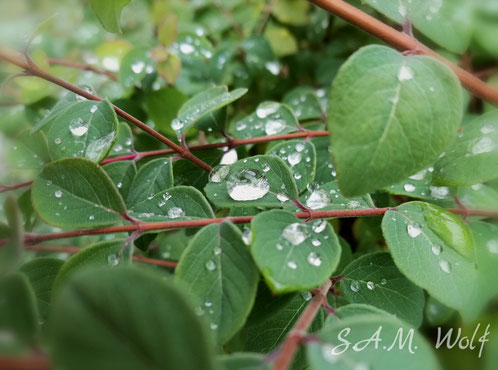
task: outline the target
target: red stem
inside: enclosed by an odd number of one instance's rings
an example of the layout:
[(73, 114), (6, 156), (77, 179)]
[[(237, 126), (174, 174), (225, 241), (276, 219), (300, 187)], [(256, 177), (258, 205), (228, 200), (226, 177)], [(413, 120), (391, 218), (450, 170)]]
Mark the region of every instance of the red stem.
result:
[(332, 286), (332, 282), (328, 279), (325, 283), (316, 290), (316, 293), (311, 301), (301, 315), (282, 345), (273, 368), (275, 370), (287, 370), (291, 365), (296, 351), (303, 338), (318, 312), (323, 303), (326, 302), (326, 297), (327, 293)]
[[(0, 60), (4, 60), (21, 68), (32, 76), (36, 76), (53, 83), (67, 90), (91, 100), (97, 101), (101, 101), (101, 98), (90, 93), (55, 76), (49, 73), (44, 71), (35, 65), (25, 61), (20, 58), (0, 50)], [(201, 160), (192, 154), (191, 154), (189, 150), (176, 144), (158, 132), (148, 126), (144, 123), (123, 110), (114, 105), (113, 106), (116, 114), (138, 127), (166, 145), (171, 148), (182, 157), (192, 162), (201, 168), (207, 171), (211, 171), (211, 166)]]
[(55, 65), (65, 66), (66, 67), (78, 69), (86, 71), (90, 71), (99, 74), (104, 75), (117, 82), (118, 78), (118, 77), (112, 73), (104, 70), (101, 70), (93, 66), (86, 64), (75, 62), (57, 59), (55, 58), (49, 58), (49, 63)]
[[(65, 232), (46, 234), (25, 234), (25, 244), (30, 245), (37, 244), (45, 241), (75, 237), (87, 235), (93, 235), (123, 232), (132, 232), (139, 230), (142, 232), (182, 228), (199, 227), (222, 222), (229, 221), (235, 224), (250, 223), (254, 216), (243, 216), (239, 217), (215, 218), (184, 221), (158, 222), (140, 222), (130, 225), (108, 227), (104, 228), (77, 230)], [(299, 212), (294, 214), (297, 218), (309, 220), (321, 218), (338, 218), (355, 217), (378, 216), (385, 214), (388, 210), (394, 210), (394, 208), (366, 208), (368, 209), (346, 210), (322, 211), (315, 211)], [(476, 210), (449, 209), (447, 210), (455, 214), (473, 216), (482, 216), (490, 218), (498, 218), (498, 211)], [(6, 244), (7, 240), (3, 238), (0, 242), (0, 246)]]
[(411, 50), (436, 58), (449, 66), (455, 73), (465, 88), (480, 98), (493, 104), (498, 105), (498, 90), (491, 87), (477, 77), (454, 64), (407, 34), (400, 32), (342, 0), (309, 0), (309, 1), (352, 24), (362, 29), (395, 48), (401, 51)]
[[(32, 251), (47, 251), (67, 253), (74, 254), (79, 252), (83, 250), (82, 248), (74, 247), (70, 247), (47, 245), (33, 245), (31, 246), (26, 246), (25, 249)], [(170, 261), (154, 259), (138, 256), (133, 256), (132, 258), (134, 261), (146, 263), (164, 267), (173, 268), (177, 266), (177, 261)]]
[(0, 193), (2, 192), (14, 190), (31, 185), (33, 181), (29, 181), (21, 183), (12, 185), (0, 185)]

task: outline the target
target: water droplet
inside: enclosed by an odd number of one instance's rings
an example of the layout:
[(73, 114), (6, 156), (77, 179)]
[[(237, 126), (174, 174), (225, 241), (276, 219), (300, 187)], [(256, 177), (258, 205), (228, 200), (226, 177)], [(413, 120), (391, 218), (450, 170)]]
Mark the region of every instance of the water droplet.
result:
[(404, 186), (404, 190), (407, 192), (413, 192), (417, 189), (416, 188), (413, 184), (405, 184)]
[(243, 242), (247, 245), (250, 245), (251, 240), (252, 236), (252, 230), (250, 228), (246, 228), (243, 232), (242, 237)]
[(139, 74), (144, 70), (145, 66), (145, 62), (140, 60), (135, 62), (131, 65), (131, 67), (132, 71), (137, 74)]
[(95, 113), (97, 110), (97, 105), (92, 105), (92, 107), (90, 109), (90, 113)]
[(451, 264), (446, 260), (442, 259), (439, 261), (439, 265), (442, 271), (446, 273), (450, 273), (451, 271)]
[(182, 129), (184, 125), (183, 122), (176, 118), (171, 122), (171, 126), (173, 130), (178, 131)]
[(410, 67), (406, 66), (402, 66), (399, 71), (398, 76), (398, 80), (401, 82), (407, 81), (412, 79), (414, 75), (413, 71)]
[(276, 196), (279, 201), (283, 203), (284, 202), (288, 201), (289, 199), (290, 198), (286, 195), (282, 193), (278, 193)]
[(190, 54), (194, 52), (195, 50), (194, 46), (191, 45), (186, 43), (181, 43), (179, 49), (180, 47), (180, 51), (184, 54)]
[(303, 143), (300, 143), (296, 144), (295, 148), (297, 152), (302, 152), (305, 148), (305, 144)]
[(351, 282), (350, 287), (351, 291), (356, 292), (358, 292), (360, 289), (360, 285), (358, 281), (355, 280)]
[(314, 252), (310, 252), (307, 258), (307, 262), (313, 266), (315, 266), (317, 267), (321, 265), (322, 261), (321, 257), (316, 253)]
[(400, 15), (404, 18), (406, 17), (407, 13), (407, 9), (404, 3), (400, 1), (399, 4), (398, 11)]
[(368, 281), (366, 285), (369, 290), (373, 290), (375, 289), (375, 285), (372, 281)]
[(439, 256), (441, 252), (442, 249), (440, 245), (433, 245), (431, 248), (433, 254), (437, 256)]
[(284, 247), (279, 243), (276, 244), (276, 249), (280, 251), (283, 250)]
[(297, 172), (294, 174), (294, 178), (297, 180), (301, 179), (302, 175), (300, 173)]
[(64, 193), (60, 190), (56, 190), (54, 194), (56, 198), (61, 198), (63, 194)]
[(222, 249), (220, 247), (216, 247), (213, 251), (214, 255), (218, 256), (219, 255), (222, 253)]
[(207, 299), (204, 303), (205, 306), (207, 307), (211, 307), (212, 306), (212, 302), (208, 300)]
[(306, 200), (306, 206), (314, 210), (320, 209), (326, 207), (331, 204), (331, 199), (327, 192), (321, 189), (317, 189), (313, 191), (312, 191), (308, 198)]
[(209, 176), (209, 180), (210, 182), (219, 183), (223, 181), (226, 177), (230, 171), (230, 166), (223, 165), (219, 165), (215, 167), (214, 167)]
[(287, 264), (287, 265), (289, 268), (294, 270), (297, 269), (297, 263), (293, 261), (289, 261)]
[(278, 62), (267, 62), (265, 63), (265, 67), (271, 74), (275, 75), (278, 75), (280, 72), (280, 66)]
[(168, 201), (171, 197), (171, 194), (167, 192), (163, 194), (162, 197), (164, 200), (164, 201)]
[(305, 241), (308, 237), (307, 233), (307, 229), (306, 225), (299, 223), (292, 223), (285, 228), (282, 232), (282, 237), (288, 241), (293, 245), (298, 245)]
[(196, 315), (199, 316), (201, 316), (205, 314), (205, 312), (203, 308), (199, 306), (196, 306), (194, 310)]
[(218, 324), (214, 323), (211, 323), (210, 325), (210, 329), (212, 330), (216, 330), (218, 328)]
[(270, 120), (265, 123), (265, 133), (268, 135), (275, 135), (281, 132), (286, 126), (284, 121), (283, 120), (273, 119), (275, 120)]
[(208, 260), (205, 264), (206, 269), (209, 271), (214, 271), (216, 269), (216, 265), (214, 261), (212, 260)]
[(358, 201), (352, 200), (347, 203), (347, 207), (350, 208), (357, 208), (361, 206), (361, 203)]
[(256, 113), (257, 117), (261, 118), (265, 118), (271, 114), (276, 113), (280, 107), (280, 103), (276, 102), (264, 102), (259, 105), (256, 111)]
[(168, 210), (168, 218), (174, 219), (177, 218), (181, 217), (185, 215), (185, 213), (182, 208), (177, 207), (173, 207)]
[(69, 128), (72, 134), (79, 137), (87, 133), (88, 131), (89, 126), (83, 119), (79, 118), (72, 120), (69, 126)]
[(265, 196), (269, 192), (270, 188), (269, 182), (264, 175), (254, 170), (243, 170), (233, 174), (231, 174), (227, 183), (227, 190), (230, 197), (237, 201), (246, 201), (259, 199)]
[(421, 228), (417, 225), (413, 225), (411, 224), (407, 226), (407, 231), (410, 237), (414, 238), (418, 237), (421, 233), (422, 232)]
[(236, 131), (241, 131), (247, 128), (247, 126), (245, 122), (244, 121), (240, 121), (236, 123), (235, 127)]
[(288, 155), (288, 161), (291, 166), (292, 167), (300, 163), (302, 159), (302, 156), (300, 152), (297, 151), (292, 153)]
[(410, 179), (417, 180), (423, 180), (425, 177), (427, 171), (428, 170), (424, 169), (409, 177)]
[(313, 246), (319, 246), (321, 245), (321, 241), (318, 239), (313, 239), (312, 242)]
[(306, 301), (308, 301), (312, 299), (312, 294), (308, 291), (305, 291), (301, 292), (301, 297)]
[(272, 168), (267, 164), (265, 164), (263, 168), (263, 172), (267, 172)]
[(381, 280), (380, 284), (382, 285), (386, 285), (387, 284), (387, 280), (384, 278), (382, 279)]
[(496, 146), (496, 144), (492, 138), (488, 137), (481, 137), (472, 147), (472, 154), (476, 155), (479, 154), (486, 153), (490, 152), (494, 150)]
[(118, 189), (122, 188), (123, 185), (122, 182), (119, 182), (116, 184), (117, 188), (120, 188)]
[(60, 142), (62, 142), (60, 138), (56, 138), (55, 140), (54, 138), (54, 143), (58, 145), (62, 143)]
[(320, 233), (325, 230), (327, 223), (327, 221), (323, 220), (316, 220), (312, 225), (312, 230), (316, 233)]
[(107, 259), (108, 264), (112, 266), (117, 266), (119, 263), (119, 258), (116, 254), (112, 254), (108, 256)]
[(495, 126), (491, 123), (487, 123), (483, 125), (480, 130), (482, 134), (484, 134), (486, 135), (494, 132), (495, 130)]
[(486, 246), (488, 250), (490, 253), (497, 254), (498, 252), (498, 240), (489, 240), (486, 244)]
[(431, 195), (433, 198), (440, 199), (445, 199), (449, 194), (449, 188), (447, 187), (442, 187), (430, 186)]
[(89, 218), (89, 220), (93, 221), (95, 218), (93, 215), (90, 215)]

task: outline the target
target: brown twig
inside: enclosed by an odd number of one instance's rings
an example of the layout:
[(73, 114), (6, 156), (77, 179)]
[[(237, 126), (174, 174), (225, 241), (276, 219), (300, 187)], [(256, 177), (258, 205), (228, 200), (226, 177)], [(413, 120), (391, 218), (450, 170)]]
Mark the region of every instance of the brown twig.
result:
[[(202, 227), (207, 225), (229, 221), (236, 224), (250, 223), (254, 216), (242, 216), (240, 217), (214, 218), (183, 221), (153, 222), (137, 222), (131, 225), (117, 226), (93, 229), (87, 229), (56, 233), (46, 234), (39, 234), (27, 233), (25, 236), (25, 245), (31, 245), (38, 244), (47, 241), (89, 235), (94, 235), (124, 232), (133, 232), (139, 230), (142, 232), (173, 229)], [(310, 220), (322, 218), (328, 219), (333, 218), (363, 217), (384, 215), (388, 210), (394, 210), (394, 208), (369, 208), (365, 209), (344, 210), (322, 211), (309, 211), (294, 213), (295, 216), (301, 219)], [(447, 209), (452, 213), (460, 215), (477, 216), (481, 216), (489, 218), (498, 218), (498, 211), (478, 210), (455, 208), (457, 209)], [(7, 240), (3, 239), (0, 242), (0, 246), (6, 244)]]
[(79, 69), (85, 71), (90, 71), (99, 74), (104, 75), (113, 80), (118, 82), (118, 77), (114, 74), (110, 72), (103, 70), (97, 68), (97, 67), (91, 65), (70, 61), (53, 58), (49, 58), (49, 63), (53, 65), (58, 65), (71, 68)]
[[(83, 250), (83, 248), (68, 246), (40, 245), (29, 245), (24, 247), (26, 250), (35, 251), (42, 251), (59, 252), (73, 254), (77, 253)], [(133, 256), (132, 260), (139, 262), (170, 268), (174, 268), (178, 265), (176, 261), (170, 261), (164, 260), (154, 259), (138, 256)]]
[[(57, 77), (41, 69), (34, 64), (24, 61), (21, 57), (15, 56), (0, 49), (0, 59), (15, 65), (21, 68), (30, 75), (38, 77), (53, 83), (64, 88), (65, 89), (90, 100), (99, 101), (103, 100), (99, 97), (94, 95), (87, 91)], [(192, 154), (187, 148), (179, 146), (158, 132), (148, 126), (144, 123), (128, 113), (114, 105), (113, 106), (116, 114), (143, 130), (172, 149), (183, 158), (192, 162), (201, 168), (207, 171), (211, 171), (211, 166), (201, 160)]]
[(287, 336), (281, 347), (273, 369), (276, 370), (287, 370), (291, 364), (298, 347), (302, 340), (302, 336), (306, 333), (318, 312), (323, 302), (325, 302), (327, 293), (331, 287), (332, 283), (329, 278), (325, 283), (316, 290), (316, 293), (310, 303), (302, 313), (291, 331)]
[(478, 97), (493, 104), (498, 105), (498, 90), (494, 89), (472, 74), (464, 70), (443, 57), (407, 34), (400, 32), (342, 0), (309, 0), (309, 1), (369, 33), (400, 51), (412, 50), (435, 58), (448, 65), (455, 73), (460, 80), (463, 86)]
[(29, 186), (31, 185), (33, 181), (29, 181), (25, 182), (11, 185), (0, 185), (0, 193), (8, 191), (10, 191), (25, 187)]

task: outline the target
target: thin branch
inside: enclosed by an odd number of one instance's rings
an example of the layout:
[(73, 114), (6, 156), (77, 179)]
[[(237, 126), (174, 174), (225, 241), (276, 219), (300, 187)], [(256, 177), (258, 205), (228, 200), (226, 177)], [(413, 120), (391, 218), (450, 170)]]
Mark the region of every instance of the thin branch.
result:
[[(29, 74), (41, 78), (64, 88), (87, 99), (97, 101), (101, 101), (101, 98), (92, 94), (87, 91), (80, 88), (49, 73), (44, 71), (35, 65), (27, 62), (21, 58), (10, 54), (0, 49), (0, 59), (15, 65), (21, 68)], [(192, 154), (187, 148), (179, 146), (158, 132), (148, 126), (144, 123), (128, 113), (114, 105), (113, 106), (116, 114), (138, 127), (166, 145), (171, 148), (182, 157), (192, 162), (201, 168), (207, 171), (211, 171), (211, 166), (201, 160)]]
[(49, 370), (52, 368), (49, 357), (41, 353), (37, 353), (30, 356), (0, 356), (0, 369), (13, 370)]
[[(329, 135), (328, 131), (303, 131), (300, 132), (288, 134), (258, 137), (247, 139), (232, 139), (228, 141), (218, 143), (198, 145), (189, 147), (189, 150), (194, 151), (204, 150), (224, 147), (228, 147), (232, 148), (244, 145), (262, 143), (281, 140), (295, 139), (298, 138), (324, 137)], [(139, 152), (121, 157), (109, 158), (100, 163), (103, 165), (113, 162), (124, 160), (135, 160), (154, 156), (167, 155), (175, 153), (172, 149), (165, 149), (164, 150), (160, 150), (144, 152)]]
[(81, 63), (53, 58), (49, 58), (49, 63), (53, 65), (58, 65), (71, 68), (79, 69), (85, 71), (90, 71), (99, 74), (104, 75), (113, 80), (118, 82), (118, 77), (114, 74), (110, 72), (103, 70), (97, 68), (97, 67), (90, 65)]
[(400, 51), (405, 51), (410, 50), (436, 58), (449, 66), (455, 73), (460, 80), (463, 86), (478, 97), (493, 104), (498, 105), (498, 90), (491, 87), (477, 77), (454, 64), (407, 34), (400, 32), (342, 0), (309, 0), (309, 1), (369, 33)]
[[(280, 135), (269, 136), (246, 139), (233, 139), (229, 141), (211, 144), (200, 145), (189, 147), (189, 150), (194, 151), (225, 147), (235, 147), (243, 145), (262, 143), (280, 140), (293, 139), (305, 137), (307, 138), (328, 136), (328, 131), (302, 131), (302, 132)], [(163, 150), (159, 150), (144, 152), (138, 152), (124, 156), (108, 158), (101, 162), (100, 165), (105, 165), (114, 162), (128, 160), (137, 160), (148, 157), (167, 155), (177, 153), (171, 149), (165, 149)], [(29, 181), (23, 183), (11, 185), (0, 185), (0, 193), (13, 190), (31, 185), (33, 181)]]
[(273, 368), (275, 370), (287, 370), (291, 365), (296, 352), (303, 337), (307, 332), (314, 319), (323, 303), (326, 302), (326, 297), (327, 293), (333, 284), (329, 278), (324, 284), (317, 289), (317, 292), (309, 304), (303, 312), (283, 343), (279, 352)]
[[(250, 223), (254, 216), (242, 216), (238, 217), (214, 218), (183, 221), (157, 222), (137, 222), (131, 225), (117, 226), (93, 229), (87, 229), (56, 233), (46, 234), (39, 234), (27, 233), (25, 236), (25, 245), (31, 245), (47, 241), (89, 235), (94, 235), (124, 232), (133, 232), (138, 230), (142, 232), (173, 229), (202, 227), (208, 225), (229, 221), (236, 224)], [(388, 211), (396, 208), (368, 208), (366, 209), (343, 210), (323, 211), (309, 211), (294, 213), (295, 217), (308, 220), (319, 219), (377, 216), (383, 215)], [(489, 218), (498, 218), (498, 211), (463, 209), (458, 208), (456, 209), (446, 209), (454, 214), (470, 216), (481, 216)], [(5, 238), (0, 241), (0, 247), (8, 242)]]
[[(25, 249), (32, 251), (42, 251), (59, 252), (73, 254), (77, 253), (83, 250), (83, 248), (73, 247), (69, 247), (49, 245), (33, 245), (31, 246), (26, 246)], [(171, 261), (155, 259), (138, 256), (133, 256), (132, 260), (139, 262), (165, 267), (171, 268), (175, 268), (179, 264), (175, 261)]]
[(256, 33), (261, 34), (263, 31), (273, 9), (275, 5), (275, 0), (268, 0), (268, 2), (265, 7), (263, 11), (263, 14), (259, 23), (256, 29)]

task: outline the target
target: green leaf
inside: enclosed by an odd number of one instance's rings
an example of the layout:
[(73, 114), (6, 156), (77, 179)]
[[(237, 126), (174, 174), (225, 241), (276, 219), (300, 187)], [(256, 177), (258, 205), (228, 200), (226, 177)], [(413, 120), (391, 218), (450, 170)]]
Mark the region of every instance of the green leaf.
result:
[(353, 261), (344, 269), (341, 274), (343, 278), (340, 283), (342, 291), (349, 302), (354, 303), (366, 303), (374, 306), (393, 314), (409, 323), (415, 327), (419, 327), (422, 324), (424, 304), (425, 300), (423, 290), (416, 286), (401, 273), (395, 265), (389, 253), (383, 252), (364, 255)]
[(448, 212), (428, 203), (416, 202), (410, 202), (399, 206), (394, 210), (388, 211), (384, 216), (382, 224), (383, 233), (396, 265), (405, 276), (419, 286), (425, 289), (437, 299), (448, 306), (458, 310), (467, 317), (471, 317), (476, 309), (474, 300), (477, 272), (474, 266), (474, 261), (469, 259), (473, 249), (473, 243), (472, 238), (466, 225)]
[(310, 5), (307, 1), (303, 0), (276, 0), (272, 9), (272, 13), (279, 21), (283, 23), (288, 24), (295, 26), (302, 26), (307, 24), (309, 20), (308, 10)]
[(7, 338), (12, 335), (16, 340), (26, 344), (35, 345), (37, 337), (39, 334), (39, 320), (35, 297), (32, 289), (26, 277), (19, 273), (15, 273), (0, 278), (0, 330)]
[[(384, 314), (364, 313), (338, 320), (327, 326), (317, 335), (320, 340), (307, 343), (307, 353), (311, 368), (316, 370), (335, 369), (345, 370), (369, 367), (376, 369), (400, 368), (410, 370), (426, 369), (435, 370), (440, 369), (437, 359), (431, 346), (420, 333), (402, 321)], [(400, 345), (408, 338), (404, 346)], [(355, 346), (359, 350), (354, 350)]]
[(208, 218), (213, 218), (214, 214), (211, 207), (206, 199), (200, 191), (192, 187), (182, 186), (178, 186), (160, 192), (155, 194), (151, 199), (147, 198), (133, 205), (129, 212), (130, 215), (145, 222), (183, 221), (188, 220)]
[(267, 154), (280, 157), (285, 162), (286, 160), (295, 180), (299, 193), (306, 189), (307, 184), (313, 181), (315, 176), (316, 162), (316, 152), (314, 146), (310, 141), (300, 140), (290, 140), (273, 146)]
[[(297, 53), (298, 49), (298, 42), (288, 28), (284, 27), (277, 26), (271, 23), (266, 27), (264, 34), (270, 44), (275, 55), (280, 58), (295, 54)], [(280, 71), (280, 66), (278, 63), (270, 62), (265, 64), (267, 70), (274, 75), (278, 75)]]
[(113, 183), (117, 188), (123, 199), (127, 199), (134, 179), (137, 173), (135, 162), (131, 161), (118, 161), (107, 164), (102, 167), (107, 174), (110, 178)]
[(262, 355), (253, 353), (235, 353), (228, 355), (223, 355), (218, 357), (218, 361), (222, 370), (271, 370), (270, 364), (266, 361), (266, 357)]
[(252, 260), (248, 247), (244, 244), (240, 231), (232, 224), (228, 222), (210, 225), (203, 228), (197, 233), (183, 254), (175, 271), (175, 278), (185, 286), (185, 291), (193, 296), (197, 305), (196, 312), (205, 319), (217, 340), (218, 344), (223, 344), (235, 334), (244, 324), (254, 302), (259, 276), (258, 271)]
[(82, 249), (77, 253), (71, 256), (64, 264), (57, 275), (52, 289), (57, 293), (61, 288), (74, 274), (85, 269), (100, 267), (106, 267), (125, 266), (130, 263), (131, 249), (128, 245), (123, 253), (123, 257), (119, 258), (119, 254), (125, 243), (125, 239), (118, 239), (109, 241), (99, 242)]
[(15, 141), (15, 145), (8, 152), (7, 161), (10, 168), (25, 169), (40, 169), (51, 161), (46, 135), (42, 132), (30, 134), (28, 130), (24, 130), (19, 134), (19, 138)]
[(487, 181), (498, 177), (498, 112), (494, 111), (483, 115), (463, 126), (456, 139), (450, 149), (436, 162), (433, 177), (435, 183), (441, 185), (471, 185)]
[(121, 14), (122, 10), (131, 0), (107, 0), (103, 1), (99, 0), (90, 0), (91, 7), (104, 28), (109, 32), (116, 33), (121, 32), (120, 21)]
[(272, 207), (280, 207), (282, 204), (290, 199), (297, 199), (298, 193), (294, 179), (289, 169), (281, 159), (277, 157), (265, 155), (259, 155), (246, 159), (240, 160), (231, 165), (215, 167), (212, 171), (210, 177), (210, 181), (205, 188), (205, 192), (209, 200), (218, 207), (247, 207), (251, 206)]
[(273, 210), (257, 214), (252, 221), (252, 232), (251, 253), (258, 267), (262, 273), (267, 283), (274, 292), (280, 293), (293, 291), (314, 289), (328, 279), (335, 270), (339, 262), (341, 249), (338, 239), (331, 226), (324, 220), (317, 220), (313, 222), (305, 223), (289, 212), (278, 210)]
[(158, 40), (161, 45), (165, 47), (170, 47), (176, 39), (178, 30), (178, 20), (176, 14), (167, 14), (164, 18), (158, 28), (157, 33)]
[(88, 270), (74, 276), (63, 288), (54, 304), (51, 327), (55, 363), (64, 368), (75, 370), (82, 370), (91, 368), (112, 370), (161, 369), (180, 369), (184, 370), (213, 369), (212, 356), (209, 339), (194, 313), (178, 290), (157, 276), (129, 267), (109, 269)]
[(52, 225), (62, 227), (92, 227), (108, 225), (122, 221), (122, 216), (127, 212), (124, 203), (117, 189), (103, 170), (97, 164), (85, 159), (74, 158), (60, 160), (47, 165), (35, 180), (32, 186), (32, 199), (35, 210), (44, 221)]
[[(247, 89), (241, 88), (228, 92), (227, 86), (217, 86), (202, 92), (196, 95), (185, 103), (180, 110), (177, 118), (171, 122), (171, 126), (177, 133), (178, 136), (183, 136), (190, 127), (208, 114), (212, 114), (213, 112), (226, 106), (243, 96), (247, 91)], [(222, 131), (224, 130), (225, 124), (224, 122), (217, 122), (217, 127)]]
[(331, 154), (330, 142), (328, 137), (315, 137), (311, 139), (311, 141), (315, 147), (317, 155), (317, 164), (315, 177), (315, 181), (320, 184), (324, 184), (331, 181), (335, 180), (336, 176), (336, 172), (334, 169)]
[(126, 204), (131, 207), (136, 204), (146, 200), (154, 198), (157, 194), (167, 189), (172, 187), (174, 183), (173, 178), (173, 169), (171, 161), (171, 158), (160, 158), (151, 161), (141, 167), (134, 179), (130, 189)]
[(2, 235), (2, 238), (7, 237), (7, 241), (6, 245), (0, 246), (0, 276), (13, 270), (17, 264), (22, 254), (24, 247), (24, 234), (22, 218), (18, 205), (15, 199), (9, 196), (4, 202), (3, 207), (8, 224), (8, 227), (5, 231), (6, 235)]
[(300, 121), (316, 119), (322, 119), (323, 115), (322, 108), (319, 100), (315, 92), (310, 87), (306, 87), (297, 87), (287, 93), (283, 98), (283, 102), (293, 109), (295, 115)]
[(475, 184), (475, 185), (463, 187), (457, 187), (455, 194), (461, 204), (470, 209), (495, 210), (498, 203), (498, 190), (489, 185), (483, 184)]
[(429, 0), (420, 0), (414, 3), (409, 0), (392, 1), (390, 0), (365, 0), (365, 3), (371, 6), (399, 24), (403, 25), (407, 19), (412, 22), (415, 28), (433, 41), (451, 51), (457, 53), (462, 53), (466, 50), (470, 43), (473, 31), (473, 2), (464, 0), (439, 1)]
[(433, 297), (429, 296), (426, 302), (425, 313), (426, 320), (433, 326), (440, 326), (446, 323), (450, 319), (454, 316), (455, 312), (456, 311), (443, 304)]
[(328, 126), (330, 132), (332, 151), (340, 188), (345, 196), (353, 196), (367, 193), (402, 180), (433, 163), (444, 150), (448, 149), (456, 134), (462, 115), (462, 92), (458, 80), (449, 67), (438, 61), (426, 56), (405, 56), (387, 47), (374, 45), (362, 48), (351, 57), (341, 68), (333, 84), (330, 100)]
[(371, 198), (368, 194), (362, 197), (346, 198), (343, 196), (338, 186), (337, 181), (334, 181), (321, 185), (314, 183), (308, 185), (308, 189), (300, 197), (300, 202), (312, 210), (335, 210), (358, 209), (372, 208), (373, 206)]
[(267, 101), (258, 105), (257, 109), (254, 113), (239, 120), (234, 123), (231, 128), (232, 136), (238, 139), (245, 139), (264, 136), (278, 135), (300, 130), (299, 129), (299, 124), (291, 109), (285, 105), (271, 101)]
[(62, 260), (54, 258), (40, 257), (25, 263), (20, 267), (19, 271), (27, 277), (32, 287), (37, 302), (37, 306), (40, 313), (40, 317), (44, 320), (47, 318), (51, 305), (51, 298), (53, 285), (56, 277), (64, 262)]
[(141, 86), (142, 81), (149, 75), (155, 72), (156, 67), (156, 63), (153, 59), (149, 47), (143, 46), (138, 46), (127, 53), (123, 58), (121, 62), (121, 66), (119, 72), (119, 78), (123, 86), (128, 89), (137, 86)]
[(80, 102), (73, 105), (58, 116), (50, 126), (47, 134), (50, 154), (53, 159), (59, 159), (71, 157), (82, 157), (98, 163), (106, 157), (114, 143), (116, 139), (118, 130), (118, 123), (116, 114), (111, 104), (107, 99), (100, 102), (88, 101)]
[(133, 134), (130, 127), (127, 123), (121, 122), (118, 126), (118, 133), (117, 138), (111, 151), (108, 156), (122, 156), (129, 155), (134, 152), (133, 139)]
[(164, 79), (166, 83), (170, 85), (174, 84), (177, 80), (181, 71), (181, 59), (176, 55), (172, 53), (169, 53), (166, 60), (158, 62), (157, 67), (157, 71), (160, 76)]
[[(182, 158), (174, 161), (173, 163), (173, 167), (175, 186), (180, 185), (188, 185), (193, 186), (199, 190), (202, 191), (208, 182), (209, 174), (195, 164), (188, 160)], [(203, 161), (213, 167), (217, 165), (223, 157), (224, 153), (221, 149), (209, 149), (207, 150), (199, 151), (194, 154)]]
[(495, 280), (498, 276), (498, 269), (496, 268), (498, 261), (498, 226), (489, 223), (481, 222), (472, 222), (470, 225), (475, 241), (475, 256), (480, 282), (479, 287), (481, 288), (480, 295), (484, 296), (483, 300), (486, 304), (488, 300), (495, 298), (498, 294), (498, 288), (496, 285), (488, 283)]
[(252, 35), (252, 36), (245, 38), (240, 45), (240, 49), (244, 52), (246, 56), (244, 61), (251, 75), (255, 76), (262, 75), (267, 75), (269, 71), (268, 66), (270, 66), (274, 63), (278, 63), (268, 39), (260, 35)]
[(209, 40), (205, 37), (189, 32), (182, 32), (178, 34), (176, 42), (172, 45), (171, 49), (182, 59), (182, 62), (188, 59), (193, 60), (204, 62), (207, 59), (211, 59), (213, 51), (213, 46)]
[(150, 118), (161, 132), (173, 135), (174, 131), (171, 127), (171, 123), (177, 116), (180, 109), (187, 99), (185, 95), (175, 88), (171, 87), (163, 88), (156, 91), (153, 91), (146, 95), (145, 100), (145, 106)]

